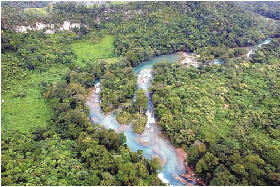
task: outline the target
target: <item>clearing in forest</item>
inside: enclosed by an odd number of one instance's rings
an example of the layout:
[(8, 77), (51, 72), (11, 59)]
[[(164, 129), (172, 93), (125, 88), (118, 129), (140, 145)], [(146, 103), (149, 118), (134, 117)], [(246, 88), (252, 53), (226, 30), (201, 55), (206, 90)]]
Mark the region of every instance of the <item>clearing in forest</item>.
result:
[(113, 46), (114, 37), (110, 35), (106, 35), (105, 37), (101, 39), (98, 43), (94, 43), (89, 41), (83, 40), (76, 42), (72, 44), (72, 48), (74, 52), (77, 56), (77, 65), (84, 66), (88, 63), (92, 63), (99, 59), (106, 59), (110, 58), (109, 60), (105, 60), (109, 62), (116, 61), (116, 58), (114, 52), (114, 44)]
[(60, 81), (61, 77), (65, 76), (69, 69), (63, 65), (56, 65), (51, 68), (45, 72), (38, 72), (30, 73), (23, 79), (12, 85), (10, 90), (6, 92), (2, 93), (2, 106), (1, 104), (2, 114), (1, 118), (2, 120), (2, 130), (18, 130), (21, 132), (28, 132), (38, 126), (42, 126), (46, 125), (47, 121), (53, 117), (53, 112), (50, 105), (47, 101), (42, 95), (42, 82), (50, 83)]

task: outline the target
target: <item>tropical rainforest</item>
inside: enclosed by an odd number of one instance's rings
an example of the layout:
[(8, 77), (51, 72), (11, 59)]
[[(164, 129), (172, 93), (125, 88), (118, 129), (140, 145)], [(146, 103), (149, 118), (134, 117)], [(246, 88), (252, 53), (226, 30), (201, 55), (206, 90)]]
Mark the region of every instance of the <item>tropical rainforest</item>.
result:
[(210, 68), (183, 68), (177, 65), (160, 64), (155, 67), (155, 75), (152, 89), (154, 102), (159, 124), (169, 136), (173, 144), (185, 147), (188, 153), (188, 164), (193, 164), (195, 171), (209, 181), (210, 185), (279, 185), (280, 154), (279, 145), (279, 119), (280, 115), (279, 100), (280, 89), (279, 65), (280, 40), (276, 40), (257, 52), (250, 61), (242, 60), (227, 61), (223, 66), (216, 65)]
[[(101, 82), (100, 105), (105, 114), (118, 110), (116, 118), (120, 124), (132, 123), (134, 132), (140, 134), (144, 131), (147, 120), (146, 114), (148, 99), (143, 89), (137, 89), (137, 78), (132, 68), (153, 57), (183, 51), (199, 54), (201, 64), (198, 68), (179, 64), (162, 63), (154, 65), (152, 85), (150, 91), (158, 125), (175, 147), (183, 148), (187, 155), (187, 163), (198, 177), (204, 180), (207, 185), (280, 185), (280, 41), (279, 2), (46, 2), (11, 2), (2, 2), (1, 14), (1, 185), (138, 185), (166, 185), (157, 177), (162, 167), (159, 158), (147, 159), (141, 150), (134, 152), (130, 150), (125, 135), (92, 123), (89, 117), (90, 112), (85, 102), (96, 80)], [(246, 58), (247, 48), (257, 44), (267, 38), (273, 38), (272, 42), (256, 50), (250, 57)], [(54, 28), (32, 29), (20, 33), (17, 27), (33, 27), (39, 23), (54, 24)], [(59, 28), (66, 21), (80, 25), (66, 30)], [(222, 59), (224, 63), (212, 66), (211, 61), (218, 58)], [(47, 29), (53, 29), (54, 33), (47, 33)]]

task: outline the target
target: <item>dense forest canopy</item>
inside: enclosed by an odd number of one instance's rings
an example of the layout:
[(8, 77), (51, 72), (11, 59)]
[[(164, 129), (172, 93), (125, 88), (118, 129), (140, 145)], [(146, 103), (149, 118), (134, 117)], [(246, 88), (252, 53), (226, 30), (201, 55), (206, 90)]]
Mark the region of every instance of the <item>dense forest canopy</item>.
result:
[(246, 9), (246, 10), (254, 12), (264, 16), (270, 18), (278, 20), (280, 20), (280, 2), (274, 1), (266, 1), (268, 2), (263, 1), (263, 2), (258, 1), (256, 2), (236, 2), (237, 5), (241, 7)]
[[(128, 59), (134, 66), (147, 59), (155, 55), (166, 54), (178, 51), (193, 51), (196, 49), (207, 46), (224, 47), (228, 47), (245, 46), (254, 44), (269, 35), (276, 26), (273, 26), (274, 21), (268, 22), (261, 17), (255, 14), (254, 15), (236, 6), (232, 3), (200, 2), (202, 3), (192, 2), (137, 2), (133, 3), (117, 5), (113, 4), (109, 5), (105, 5), (95, 9), (90, 9), (85, 6), (77, 6), (71, 3), (65, 4), (58, 4), (53, 7), (60, 19), (71, 19), (74, 22), (79, 22), (84, 24), (88, 24), (92, 27), (109, 29), (112, 34), (116, 35), (115, 45), (117, 54), (122, 55), (126, 55)], [(69, 8), (73, 10), (74, 14), (69, 18), (68, 12)]]
[[(188, 163), (194, 167), (195, 172), (209, 184), (214, 185), (280, 185), (279, 123), (280, 105), (279, 64), (280, 44), (278, 39), (258, 50), (248, 59), (244, 59), (245, 47), (254, 45), (268, 37), (279, 36), (279, 3), (267, 2), (251, 3), (243, 7), (242, 3), (228, 2), (105, 2), (84, 3), (80, 2), (2, 2), (1, 13), (1, 27), (2, 102), (1, 178), (3, 185), (164, 185), (157, 176), (160, 166), (159, 159), (147, 160), (141, 150), (132, 153), (126, 144), (125, 136), (91, 123), (85, 100), (96, 80), (101, 81), (101, 107), (105, 113), (121, 107), (116, 119), (122, 124), (134, 123), (133, 130), (137, 133), (143, 132), (146, 122), (147, 98), (143, 89), (136, 90), (136, 76), (132, 68), (153, 56), (181, 51), (194, 52), (199, 54), (204, 65), (200, 68), (188, 67), (180, 65), (161, 64), (154, 67), (154, 78), (152, 88), (152, 97), (159, 125), (175, 146), (184, 148), (188, 155)], [(54, 34), (46, 34), (46, 29), (21, 32), (16, 31), (18, 26), (33, 26), (37, 23), (55, 24)], [(79, 23), (81, 27), (76, 27), (67, 31), (58, 29), (64, 21)], [(224, 60), (223, 65), (208, 65), (216, 57)]]
[(118, 134), (111, 130), (107, 130), (103, 127), (92, 125), (88, 118), (88, 109), (85, 105), (85, 101), (86, 89), (93, 85), (94, 79), (94, 72), (87, 72), (81, 71), (71, 71), (67, 76), (67, 80), (48, 86), (44, 95), (51, 104), (54, 111), (54, 115), (51, 121), (48, 121), (47, 127), (38, 127), (33, 130), (31, 134), (23, 134), (19, 132), (9, 131), (2, 131), (2, 184), (5, 185), (97, 185), (160, 185), (162, 184), (156, 175), (159, 168), (158, 160), (149, 160), (145, 159), (140, 151), (136, 153), (130, 152), (125, 143), (126, 140), (123, 134)]
[(279, 184), (280, 159), (279, 126), (280, 103), (279, 76), (280, 65), (279, 67), (280, 42), (279, 38), (256, 52), (250, 61), (244, 59), (227, 61), (225, 65), (208, 67), (199, 69), (193, 68), (187, 68), (177, 65), (160, 64), (155, 67), (155, 74), (152, 91), (154, 104), (158, 119), (158, 123), (168, 135), (174, 144), (185, 148), (188, 153), (188, 163), (194, 166), (196, 172), (208, 180), (210, 185), (274, 185)]
[(52, 2), (50, 1), (2, 1), (1, 4), (3, 8), (9, 7), (26, 8), (43, 8), (47, 6)]

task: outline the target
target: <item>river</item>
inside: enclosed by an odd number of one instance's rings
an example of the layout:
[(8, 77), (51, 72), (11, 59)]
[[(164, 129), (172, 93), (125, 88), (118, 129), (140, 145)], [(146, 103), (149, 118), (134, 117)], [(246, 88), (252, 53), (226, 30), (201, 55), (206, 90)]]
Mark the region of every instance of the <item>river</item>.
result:
[(248, 58), (253, 54), (254, 54), (255, 50), (263, 46), (264, 45), (269, 44), (272, 40), (272, 38), (269, 38), (265, 40), (259, 44), (252, 47), (246, 55), (247, 59)]
[[(159, 158), (162, 164), (162, 169), (158, 176), (162, 181), (170, 185), (184, 185), (175, 178), (186, 172), (184, 161), (178, 151), (164, 135), (156, 124), (156, 121), (152, 101), (149, 90), (153, 76), (153, 64), (163, 62), (172, 63), (178, 63), (182, 58), (182, 54), (178, 53), (168, 55), (162, 55), (151, 59), (142, 63), (133, 69), (137, 76), (137, 88), (143, 88), (146, 92), (148, 99), (148, 110), (146, 114), (148, 119), (144, 132), (141, 134), (134, 133), (131, 125), (120, 125), (116, 119), (116, 112), (113, 112), (106, 115), (102, 112), (100, 105), (100, 100), (99, 95), (101, 87), (100, 83), (96, 81), (94, 91), (88, 96), (86, 103), (90, 110), (90, 117), (92, 122), (103, 126), (108, 129), (112, 129), (118, 132), (123, 132), (126, 137), (128, 147), (133, 151), (142, 150), (145, 158), (151, 159), (155, 157)], [(246, 56), (250, 56), (255, 50), (265, 44), (269, 43), (272, 39), (268, 39), (251, 49)], [(220, 64), (223, 62), (216, 58), (215, 64)]]
[[(272, 38), (268, 38), (266, 39), (260, 43), (254, 46), (248, 47), (247, 46), (248, 50), (248, 53), (243, 56), (246, 56), (247, 60), (252, 54), (254, 54), (257, 49), (262, 47), (264, 45), (269, 44), (272, 40)], [(223, 63), (224, 61), (220, 59), (216, 59), (212, 61), (211, 64), (215, 64), (218, 65)]]
[(135, 152), (138, 150), (143, 150), (143, 154), (146, 158), (151, 159), (155, 157), (159, 158), (161, 161), (163, 169), (161, 171), (158, 176), (162, 181), (171, 185), (182, 185), (182, 183), (176, 180), (175, 177), (185, 172), (185, 168), (184, 163), (180, 158), (180, 156), (175, 147), (171, 145), (170, 141), (162, 134), (160, 130), (156, 124), (152, 102), (150, 95), (148, 90), (151, 85), (152, 77), (152, 68), (153, 64), (161, 62), (176, 63), (181, 59), (181, 55), (177, 53), (169, 55), (163, 55), (144, 62), (135, 68), (134, 69), (138, 79), (137, 82), (137, 88), (144, 88), (148, 97), (148, 110), (146, 114), (148, 118), (147, 124), (143, 133), (139, 135), (139, 134), (134, 133), (131, 125), (121, 125), (117, 122), (116, 118), (116, 113), (112, 113), (105, 115), (102, 111), (99, 104), (100, 100), (99, 97), (100, 87), (100, 83), (96, 82), (95, 86), (95, 90), (87, 99), (87, 104), (90, 109), (90, 117), (93, 123), (99, 124), (103, 126), (108, 129), (113, 129), (118, 132), (123, 132), (127, 139), (127, 144), (130, 149)]

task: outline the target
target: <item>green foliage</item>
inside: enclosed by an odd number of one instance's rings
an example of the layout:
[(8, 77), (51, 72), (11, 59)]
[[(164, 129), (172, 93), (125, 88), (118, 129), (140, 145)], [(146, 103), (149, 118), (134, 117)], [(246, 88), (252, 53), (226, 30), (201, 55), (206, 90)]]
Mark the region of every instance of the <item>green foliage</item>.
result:
[(254, 12), (264, 16), (270, 18), (278, 20), (280, 20), (280, 13), (279, 11), (280, 7), (280, 3), (276, 1), (274, 2), (264, 2), (260, 3), (256, 2), (235, 2), (238, 6), (246, 9), (246, 10)]
[(129, 124), (132, 120), (132, 114), (131, 114), (128, 112), (124, 110), (123, 110), (117, 115), (116, 120), (121, 124)]
[(133, 124), (133, 131), (136, 133), (140, 134), (144, 132), (145, 127), (147, 123), (147, 116), (138, 112), (133, 111), (133, 112), (130, 111), (134, 109), (132, 108), (126, 108), (126, 109), (117, 114), (116, 120), (121, 124)]
[[(85, 96), (95, 80), (100, 78), (102, 107), (106, 113), (120, 106), (124, 109), (118, 114), (117, 119), (121, 124), (134, 123), (133, 130), (137, 133), (142, 133), (147, 122), (147, 118), (144, 114), (147, 108), (147, 98), (142, 89), (136, 92), (136, 101), (132, 101), (136, 88), (136, 78), (131, 67), (155, 55), (166, 54), (178, 51), (194, 51), (201, 55), (201, 61), (207, 62), (219, 57), (227, 62), (221, 66), (206, 66), (199, 69), (193, 68), (186, 69), (178, 65), (163, 64), (156, 66), (152, 91), (155, 109), (160, 125), (175, 145), (185, 147), (188, 152), (188, 162), (194, 165), (197, 173), (211, 185), (279, 185), (280, 164), (279, 141), (279, 94), (280, 87), (279, 72), (279, 40), (257, 50), (250, 60), (243, 59), (244, 49), (239, 47), (255, 44), (269, 35), (277, 35), (279, 24), (276, 20), (269, 20), (238, 7), (235, 3), (215, 2), (147, 2), (95, 4), (89, 7), (82, 3), (68, 2), (55, 3), (50, 11), (47, 2), (4, 2), (1, 15), (2, 67), (2, 107), (1, 178), (4, 185), (162, 185), (156, 174), (160, 168), (159, 160), (146, 160), (140, 150), (136, 153), (128, 151), (124, 135), (91, 124), (88, 117), (88, 109), (85, 105)], [(15, 27), (21, 25), (33, 25), (37, 22), (60, 24), (66, 20), (87, 25), (69, 32), (63, 32), (47, 35), (42, 32), (14, 33)], [(277, 19), (277, 12), (261, 8), (274, 3), (261, 3), (251, 10), (260, 14)], [(230, 60), (233, 57), (242, 57)]]
[(43, 17), (48, 15), (48, 12), (46, 8), (26, 8), (25, 7), (24, 12), (27, 16), (31, 16), (40, 17), (38, 18)]
[(247, 53), (247, 50), (243, 48), (227, 48), (226, 46), (222, 46), (220, 47), (203, 47), (196, 50), (195, 53), (200, 55), (198, 62), (199, 61), (204, 63), (208, 63), (216, 59), (226, 60), (230, 58), (235, 58), (243, 56)]
[[(31, 129), (37, 126), (42, 126), (46, 125), (46, 121), (51, 119), (53, 113), (49, 104), (42, 96), (42, 91), (45, 87), (53, 82), (58, 81), (69, 71), (64, 62), (70, 63), (74, 55), (69, 51), (58, 56), (58, 52), (68, 51), (64, 47), (65, 43), (61, 43), (62, 37), (66, 43), (67, 41), (63, 35), (49, 36), (38, 33), (31, 33), (29, 34), (8, 34), (7, 40), (3, 44), (5, 47), (2, 54), (2, 87), (1, 91), (2, 95), (2, 118), (2, 128), (18, 130), (22, 132), (27, 132)], [(38, 61), (38, 56), (45, 56), (42, 61)], [(34, 64), (33, 68), (28, 69), (28, 64)], [(55, 59), (60, 59), (61, 56), (61, 61), (54, 63)]]
[(135, 113), (137, 114), (134, 114), (132, 118), (134, 119), (132, 119), (133, 127), (133, 131), (136, 133), (140, 134), (144, 132), (144, 129), (147, 123), (147, 116), (140, 113)]
[[(66, 20), (75, 23), (86, 24), (90, 30), (105, 30), (115, 36), (106, 36), (102, 44), (92, 44), (87, 40), (75, 43), (72, 47), (78, 55), (78, 65), (82, 65), (97, 58), (112, 57), (116, 55), (126, 56), (133, 66), (135, 66), (143, 61), (148, 59), (155, 55), (166, 54), (178, 51), (193, 51), (205, 47), (239, 47), (252, 45), (263, 39), (268, 35), (275, 33), (278, 25), (277, 21), (264, 19), (260, 15), (244, 10), (247, 6), (238, 7), (236, 3), (226, 2), (205, 2), (201, 3), (191, 2), (137, 2), (121, 4), (109, 3), (102, 5), (96, 4), (92, 6), (87, 6), (82, 3), (68, 2), (61, 2), (53, 5), (52, 11), (48, 17), (42, 19), (43, 22), (50, 23), (61, 23)], [(34, 17), (30, 18), (26, 18), (22, 12), (13, 8), (5, 9), (3, 16), (4, 29), (10, 30), (14, 23), (34, 23), (38, 18)], [(82, 35), (89, 31), (83, 32), (81, 30), (75, 32)], [(91, 52), (87, 52), (86, 48), (92, 48)], [(83, 30), (88, 30), (83, 25)]]
[(103, 77), (102, 75), (100, 80), (101, 86), (101, 101), (102, 99), (101, 108), (102, 106), (104, 112), (109, 112), (118, 107), (120, 104), (125, 103), (129, 103), (131, 100), (136, 89), (136, 77), (131, 67), (127, 67), (127, 62), (125, 61), (119, 61), (121, 62), (110, 64), (112, 65), (108, 65), (105, 71)]
[(138, 111), (139, 112), (142, 114), (144, 114), (144, 111), (147, 110), (148, 104), (148, 98), (145, 93), (145, 90), (143, 89), (138, 89), (135, 94), (136, 98), (136, 104), (135, 102), (136, 108)]
[(228, 60), (223, 65), (215, 66), (216, 65), (202, 67), (198, 69), (192, 67), (188, 68), (179, 65), (161, 64), (156, 65), (154, 72), (155, 76), (152, 84), (153, 100), (159, 124), (175, 145), (186, 148), (188, 155), (188, 163), (194, 165), (196, 171), (200, 176), (208, 181), (210, 185), (277, 185), (276, 173), (280, 172), (278, 155), (280, 146), (279, 140), (279, 81), (279, 68), (280, 40), (274, 39), (271, 43), (256, 51), (250, 60), (243, 58)]
[[(67, 140), (63, 140), (56, 134), (52, 133), (46, 129), (44, 129), (43, 138), (39, 141), (33, 136), (26, 136), (15, 131), (11, 134), (5, 132), (4, 137), (2, 134), (2, 184), (5, 185), (77, 185), (98, 184), (91, 179), (98, 179), (93, 173), (91, 174), (84, 166), (79, 159), (75, 158), (75, 152), (74, 148), (76, 145), (75, 141)], [(36, 133), (37, 129), (33, 132)], [(88, 183), (93, 182), (95, 183)]]
[[(121, 27), (115, 25), (105, 20), (107, 27), (117, 35), (115, 42), (117, 53), (126, 56), (133, 66), (135, 66), (143, 61), (148, 59), (155, 55), (166, 54), (178, 51), (193, 51), (205, 47), (213, 46), (222, 48), (227, 47), (240, 47), (254, 44), (264, 38), (266, 34), (274, 32), (276, 23), (272, 21), (270, 23), (266, 22), (257, 15), (251, 14), (236, 6), (232, 3), (220, 3), (209, 2), (205, 3), (185, 2), (140, 2), (129, 4), (125, 6), (130, 11), (122, 10), (117, 6), (109, 7), (116, 11), (109, 16), (112, 21), (118, 22)], [(231, 54), (225, 50), (223, 58), (227, 58)], [(124, 16), (124, 19), (115, 20), (113, 16), (117, 17)], [(207, 57), (206, 61), (211, 60)], [(233, 55), (239, 55), (237, 52)]]
[(122, 106), (123, 110), (119, 112), (116, 118), (120, 124), (133, 124), (133, 131), (139, 134), (143, 132), (147, 122), (147, 118), (145, 112), (147, 109), (148, 98), (147, 97), (144, 90), (138, 89), (135, 94), (136, 98), (135, 104), (132, 100), (133, 95), (136, 89), (136, 77), (131, 67), (127, 67), (127, 61), (124, 61), (108, 65), (103, 75), (100, 80), (102, 89), (101, 90), (101, 106), (104, 112), (109, 112), (121, 106)]
[[(2, 129), (16, 129), (23, 132), (27, 132), (34, 127), (42, 125), (46, 125), (46, 121), (50, 119), (54, 115), (49, 104), (42, 96), (42, 89), (44, 89), (44, 85), (50, 84), (55, 81), (59, 81), (61, 77), (66, 75), (68, 68), (61, 66), (55, 66), (51, 68), (47, 71), (42, 73), (35, 72), (32, 74), (27, 71), (23, 71), (28, 75), (23, 78), (25, 79), (20, 79), (16, 76), (12, 77), (8, 83), (7, 81), (8, 88), (6, 89), (2, 87), (2, 98), (3, 102), (1, 106), (2, 112)], [(7, 79), (4, 77), (3, 82)]]
[(1, 7), (1, 19), (2, 29), (5, 30), (13, 30), (13, 27), (17, 25), (21, 25), (34, 24), (39, 21), (43, 20), (48, 19), (48, 15), (49, 7), (47, 7), (49, 3), (50, 2), (42, 1), (37, 1), (29, 2), (25, 1), (17, 2), (7, 1), (3, 3)]
[[(98, 126), (93, 127), (88, 117), (88, 110), (85, 105), (84, 88), (88, 84), (83, 80), (79, 82), (72, 76), (77, 77), (85, 72), (71, 72), (69, 75), (69, 83), (62, 83), (49, 89), (49, 91), (44, 95), (49, 98), (55, 110), (57, 117), (55, 121), (57, 131), (65, 138), (76, 139), (78, 143), (78, 147), (77, 151), (79, 151), (81, 156), (81, 160), (90, 171), (93, 170), (101, 176), (99, 184), (126, 185), (150, 184), (146, 183), (151, 179), (156, 177), (157, 171), (152, 169), (148, 170), (150, 167), (156, 167), (152, 162), (144, 159), (143, 155), (140, 154), (136, 156), (141, 159), (132, 160), (131, 152), (124, 146), (125, 140), (123, 136), (116, 133), (112, 130), (107, 130)], [(151, 175), (145, 175), (137, 171), (141, 168), (143, 169)], [(109, 181), (106, 180), (108, 177)]]
[(74, 61), (75, 57), (72, 51), (67, 44), (69, 44), (69, 41), (73, 38), (73, 34), (67, 34), (65, 33), (57, 35), (48, 35), (42, 32), (33, 32), (25, 34), (12, 34), (8, 32), (4, 34), (5, 40), (4, 44), (2, 47), (3, 52), (8, 51), (16, 52), (17, 56), (20, 60), (18, 62), (17, 66), (31, 70), (45, 71), (51, 66), (58, 64), (70, 64)]
[(93, 43), (86, 40), (84, 41), (79, 41), (72, 44), (71, 46), (74, 52), (77, 56), (77, 65), (82, 66), (84, 66), (88, 63), (92, 63), (99, 59), (105, 59), (115, 57), (114, 51), (113, 40), (114, 42), (114, 37), (110, 35), (106, 35), (106, 36), (96, 43), (97, 42)]
[[(20, 133), (16, 131), (5, 131), (2, 135), (2, 185), (117, 185), (163, 185), (157, 177), (158, 161), (144, 159), (142, 152), (132, 153), (125, 144), (126, 142), (124, 135), (115, 133), (113, 130), (107, 130), (99, 125), (93, 126), (88, 117), (89, 113), (88, 109), (85, 105), (86, 88), (92, 86), (88, 84), (93, 81), (96, 73), (90, 69), (86, 72), (78, 68), (78, 71), (72, 70), (63, 81), (49, 85), (44, 95), (48, 100), (52, 107), (54, 114), (53, 119), (48, 122), (47, 127), (41, 127), (33, 129), (30, 135)], [(92, 77), (92, 80), (84, 79), (87, 76)]]
[[(236, 177), (230, 173), (230, 171), (226, 169), (227, 168), (223, 165), (220, 165), (215, 169), (214, 174), (213, 180), (211, 180), (210, 185), (217, 186), (223, 186), (228, 185), (228, 186), (237, 184), (236, 183)], [(242, 185), (246, 185), (246, 183), (241, 183)]]

